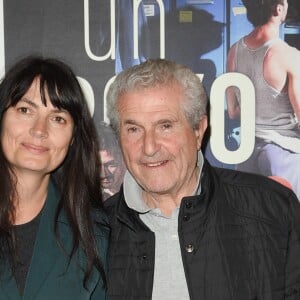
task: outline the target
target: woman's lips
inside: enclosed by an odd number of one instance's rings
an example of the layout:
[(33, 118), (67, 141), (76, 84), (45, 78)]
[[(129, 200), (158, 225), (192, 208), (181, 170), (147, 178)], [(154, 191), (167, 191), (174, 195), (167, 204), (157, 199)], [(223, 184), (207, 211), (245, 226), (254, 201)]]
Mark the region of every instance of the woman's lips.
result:
[(34, 144), (26, 143), (21, 144), (29, 151), (32, 153), (37, 154), (41, 154), (49, 150), (48, 149), (48, 148), (43, 146), (39, 146)]

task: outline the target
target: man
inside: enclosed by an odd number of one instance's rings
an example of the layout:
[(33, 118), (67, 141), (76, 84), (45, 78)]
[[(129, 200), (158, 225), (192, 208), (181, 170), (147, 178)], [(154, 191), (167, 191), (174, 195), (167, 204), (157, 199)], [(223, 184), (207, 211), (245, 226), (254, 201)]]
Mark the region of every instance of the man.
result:
[(109, 125), (101, 121), (99, 128), (99, 146), (100, 144), (99, 152), (101, 163), (101, 184), (103, 192), (103, 199), (104, 201), (109, 197), (113, 195), (118, 192), (122, 183), (124, 175), (126, 168), (124, 164), (121, 151), (115, 133)]
[(300, 234), (299, 229), (300, 205), (292, 191), (270, 179), (258, 175), (242, 173), (233, 170), (212, 168), (203, 158), (200, 148), (207, 125), (206, 107), (207, 98), (199, 78), (186, 67), (167, 60), (150, 60), (121, 72), (116, 78), (108, 93), (107, 106), (108, 116), (113, 127), (117, 131), (127, 171), (120, 192), (106, 201), (112, 229), (109, 256), (108, 291), (109, 299), (154, 299), (230, 300), (253, 299), (275, 300), (282, 299), (298, 299), (300, 295)]
[[(254, 30), (231, 47), (228, 57), (228, 72), (241, 72), (250, 78), (255, 88), (256, 120), (256, 140), (255, 149), (251, 157), (245, 162), (238, 166), (239, 170), (262, 174), (268, 176), (280, 176), (291, 184), (299, 199), (300, 197), (300, 71), (300, 52), (295, 48), (291, 47), (279, 38), (281, 25), (285, 20), (288, 9), (287, 0), (243, 0), (247, 13), (248, 20), (253, 24)], [(240, 114), (240, 101), (238, 93), (232, 88), (228, 94), (227, 100), (229, 117), (233, 119), (238, 118)]]

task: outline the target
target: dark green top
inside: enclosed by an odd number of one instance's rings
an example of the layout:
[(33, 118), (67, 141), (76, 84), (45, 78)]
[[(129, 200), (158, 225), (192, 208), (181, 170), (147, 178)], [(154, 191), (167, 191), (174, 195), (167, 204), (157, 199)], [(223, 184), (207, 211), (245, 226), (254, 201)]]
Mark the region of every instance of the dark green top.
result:
[(34, 219), (27, 223), (19, 225), (15, 225), (14, 228), (16, 236), (17, 246), (17, 261), (14, 268), (15, 268), (14, 275), (20, 294), (23, 295), (27, 275), (30, 264), (34, 246), (35, 241), (37, 232), (38, 231), (41, 212), (34, 218)]

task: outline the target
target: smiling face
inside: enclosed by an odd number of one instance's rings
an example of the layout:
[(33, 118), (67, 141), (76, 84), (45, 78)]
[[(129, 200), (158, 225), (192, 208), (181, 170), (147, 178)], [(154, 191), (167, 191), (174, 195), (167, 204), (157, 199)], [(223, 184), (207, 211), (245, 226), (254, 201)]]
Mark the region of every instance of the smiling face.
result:
[(33, 82), (28, 90), (16, 105), (8, 108), (3, 117), (1, 135), (1, 144), (5, 157), (12, 166), (16, 173), (29, 171), (44, 175), (50, 173), (62, 163), (67, 154), (72, 138), (73, 126), (73, 120), (71, 116), (68, 112), (54, 108), (49, 99), (47, 99), (47, 106), (44, 106), (41, 100), (39, 79), (37, 77)]
[(123, 93), (119, 99), (117, 110), (118, 109), (120, 121), (120, 143), (127, 168), (144, 190), (147, 193), (154, 195), (169, 195), (177, 198), (188, 194), (194, 190), (197, 179), (196, 162), (197, 164), (197, 152), (200, 148), (203, 135), (207, 125), (206, 117), (203, 117), (199, 125), (199, 129), (193, 130), (185, 116), (180, 105), (184, 98), (182, 89), (176, 85), (171, 86), (157, 87)]

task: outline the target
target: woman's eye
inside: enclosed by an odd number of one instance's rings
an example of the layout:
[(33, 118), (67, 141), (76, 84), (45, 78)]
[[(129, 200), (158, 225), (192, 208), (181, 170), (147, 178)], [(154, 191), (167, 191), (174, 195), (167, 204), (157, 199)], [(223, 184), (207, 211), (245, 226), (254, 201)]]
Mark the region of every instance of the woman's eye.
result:
[(66, 121), (63, 117), (59, 116), (56, 116), (52, 119), (56, 122), (62, 124), (66, 123)]
[(29, 112), (29, 109), (26, 107), (20, 107), (16, 109), (18, 110), (16, 111), (20, 111), (18, 112), (25, 114)]

